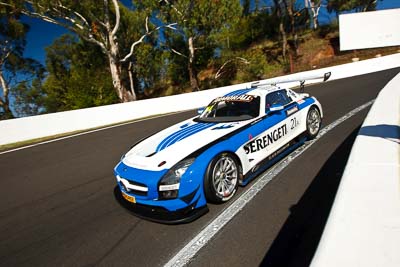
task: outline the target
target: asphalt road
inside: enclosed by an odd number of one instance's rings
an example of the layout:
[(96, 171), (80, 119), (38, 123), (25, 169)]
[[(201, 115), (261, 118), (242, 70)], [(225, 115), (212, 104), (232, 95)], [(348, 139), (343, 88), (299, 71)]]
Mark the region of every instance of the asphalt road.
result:
[[(113, 194), (115, 183), (113, 168), (123, 153), (137, 140), (195, 114), (191, 111), (138, 122), (0, 155), (0, 266), (162, 266), (193, 237), (224, 209), (224, 205), (210, 205), (210, 212), (190, 224), (168, 226), (139, 219), (124, 211), (115, 200)], [(320, 139), (309, 149), (293, 162), (271, 182), (192, 260), (192, 266), (308, 266), (317, 245), (354, 139), (367, 111), (363, 111), (340, 125)], [(318, 97), (323, 106), (325, 115), (324, 124), (329, 124), (353, 109), (375, 98), (380, 90), (400, 69), (385, 71), (326, 83), (308, 87), (306, 91)]]

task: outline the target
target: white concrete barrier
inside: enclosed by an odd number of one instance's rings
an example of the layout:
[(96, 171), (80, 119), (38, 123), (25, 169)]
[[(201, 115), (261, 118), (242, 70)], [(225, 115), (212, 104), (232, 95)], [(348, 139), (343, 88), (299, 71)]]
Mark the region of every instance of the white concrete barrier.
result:
[[(98, 127), (141, 118), (148, 116), (192, 109), (207, 105), (212, 99), (216, 97), (237, 89), (249, 87), (251, 83), (245, 83), (236, 85), (207, 90), (198, 92), (132, 102), (78, 110), (14, 119), (10, 120), (0, 121), (0, 145), (3, 145), (28, 140), (61, 134)], [(284, 76), (293, 78), (331, 71), (332, 73), (331, 80), (364, 74), (392, 68), (400, 66), (400, 54), (393, 55), (352, 63), (321, 69)], [(290, 86), (298, 85), (298, 83), (291, 83), (286, 86)], [(276, 79), (269, 79), (263, 81), (273, 81)]]
[(378, 96), (360, 130), (354, 144), (333, 205), (318, 248), (312, 262), (312, 266), (334, 267), (339, 266), (365, 267), (374, 266), (400, 266), (400, 73), (385, 86)]

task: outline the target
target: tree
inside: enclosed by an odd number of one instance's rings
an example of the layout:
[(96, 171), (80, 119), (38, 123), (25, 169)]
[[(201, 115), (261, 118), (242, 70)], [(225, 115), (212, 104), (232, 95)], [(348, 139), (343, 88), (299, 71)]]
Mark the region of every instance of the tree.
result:
[[(337, 14), (341, 13), (339, 12), (354, 10), (357, 12), (363, 12), (376, 10), (377, 0), (328, 0), (328, 3), (327, 8), (330, 13), (334, 11)], [(384, 0), (379, 0), (382, 1)]]
[(20, 82), (16, 86), (12, 88), (11, 93), (14, 99), (13, 105), (15, 110), (18, 115), (23, 117), (41, 114), (46, 112), (45, 106), (45, 102), (46, 96), (44, 93), (42, 86), (42, 77), (35, 77), (31, 82), (25, 81)]
[(305, 7), (311, 10), (312, 16), (313, 25), (313, 29), (315, 30), (318, 28), (319, 24), (318, 19), (319, 13), (321, 6), (321, 0), (311, 1), (313, 0), (305, 0)]
[(282, 1), (286, 9), (288, 17), (289, 17), (290, 21), (290, 30), (292, 37), (293, 45), (295, 56), (297, 56), (297, 51), (298, 47), (297, 42), (297, 32), (295, 26), (295, 14), (297, 13), (294, 6), (295, 2), (294, 0), (284, 0)]
[[(141, 1), (133, 2), (135, 7), (133, 11), (121, 6), (121, 18), (119, 36), (119, 44), (122, 55), (126, 55), (121, 61), (123, 68), (127, 70), (123, 75), (122, 79), (131, 85), (139, 95), (138, 97), (142, 96), (146, 90), (159, 86), (160, 81), (165, 77), (166, 65), (165, 67), (164, 51), (162, 48), (160, 33), (165, 29), (173, 30), (173, 23), (162, 24), (160, 20), (157, 18), (156, 5), (148, 7)], [(133, 44), (131, 40), (137, 40)], [(154, 3), (156, 1), (150, 0)]]
[(27, 91), (33, 79), (42, 79), (43, 67), (35, 60), (23, 57), (23, 53), (25, 48), (26, 40), (25, 41), (26, 34), (29, 29), (27, 25), (19, 22), (17, 17), (11, 14), (6, 6), (0, 9), (0, 86), (2, 94), (0, 97), (0, 119), (8, 119), (16, 117), (10, 106), (10, 96), (11, 92), (16, 90), (17, 85), (20, 83), (24, 83)]
[(242, 15), (244, 16), (248, 16), (250, 14), (250, 10), (251, 0), (243, 0), (242, 4), (243, 6), (243, 10)]
[[(177, 31), (167, 34), (167, 40), (170, 50), (177, 55), (185, 59), (192, 92), (200, 89), (198, 78), (198, 70), (199, 60), (208, 61), (209, 57), (212, 57), (217, 45), (216, 41), (218, 36), (224, 29), (228, 28), (238, 20), (242, 13), (240, 1), (226, 0), (213, 1), (201, 0), (181, 0), (171, 1), (165, 0), (166, 5), (162, 7), (163, 13), (168, 14), (163, 18), (167, 21), (173, 21), (177, 22)], [(176, 40), (178, 44), (184, 44), (184, 49), (180, 48), (174, 46)]]
[(54, 41), (52, 45), (46, 48), (46, 66), (48, 74), (42, 88), (45, 95), (44, 100), (41, 100), (47, 112), (53, 112), (90, 107), (114, 103), (118, 102), (118, 98), (114, 92), (111, 78), (107, 73), (107, 60), (103, 57), (99, 47), (87, 42), (81, 40), (75, 36), (67, 34), (62, 36)]
[[(22, 0), (17, 2), (13, 0), (2, 0), (0, 5), (10, 8), (14, 12), (41, 19), (47, 22), (59, 25), (78, 35), (82, 39), (99, 47), (103, 53), (107, 58), (109, 69), (112, 79), (114, 88), (121, 102), (131, 101), (136, 99), (135, 91), (132, 87), (133, 83), (124, 82), (122, 73), (128, 70), (123, 68), (122, 62), (126, 61), (132, 54), (125, 56), (121, 55), (119, 32), (121, 24), (121, 9), (122, 5), (116, 0), (102, 0), (104, 1), (92, 0), (81, 1), (65, 0), (54, 1), (52, 0)], [(131, 53), (138, 44), (144, 43), (145, 39), (159, 29), (156, 27), (150, 28), (148, 17), (146, 17), (146, 22), (143, 21), (142, 33), (140, 38), (135, 40), (129, 39), (131, 45)], [(163, 27), (171, 27), (171, 25), (163, 25)]]
[(284, 24), (285, 12), (285, 8), (281, 0), (274, 0), (275, 8), (276, 15), (279, 20), (279, 31), (281, 35), (282, 41), (282, 55), (285, 62), (286, 60), (286, 55), (288, 43), (287, 41), (287, 37)]

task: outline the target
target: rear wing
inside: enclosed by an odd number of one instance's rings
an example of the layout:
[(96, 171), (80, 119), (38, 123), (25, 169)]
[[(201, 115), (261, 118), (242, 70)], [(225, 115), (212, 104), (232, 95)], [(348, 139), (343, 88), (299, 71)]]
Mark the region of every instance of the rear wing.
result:
[(265, 80), (267, 81), (261, 81), (255, 82), (251, 84), (251, 88), (256, 88), (262, 86), (271, 85), (275, 86), (278, 84), (288, 83), (295, 82), (299, 82), (300, 87), (300, 91), (303, 92), (304, 90), (305, 83), (306, 81), (315, 80), (322, 80), (319, 82), (325, 82), (330, 78), (331, 74), (331, 72), (327, 72), (323, 74), (317, 74), (301, 76), (302, 77), (296, 78), (292, 77), (284, 78), (278, 79), (280, 78)]

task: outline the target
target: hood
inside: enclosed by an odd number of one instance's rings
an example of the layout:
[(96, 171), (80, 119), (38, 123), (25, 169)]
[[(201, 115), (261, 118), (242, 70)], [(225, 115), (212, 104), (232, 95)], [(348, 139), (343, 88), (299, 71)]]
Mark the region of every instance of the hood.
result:
[(184, 121), (159, 132), (136, 145), (127, 153), (123, 159), (123, 163), (131, 167), (145, 170), (158, 171), (168, 169), (195, 151), (216, 140), (226, 135), (251, 122), (256, 119), (236, 122), (217, 123), (199, 122), (195, 122), (192, 117), (191, 119)]

